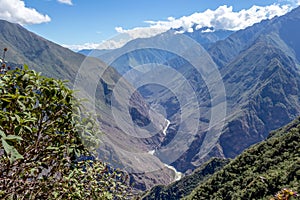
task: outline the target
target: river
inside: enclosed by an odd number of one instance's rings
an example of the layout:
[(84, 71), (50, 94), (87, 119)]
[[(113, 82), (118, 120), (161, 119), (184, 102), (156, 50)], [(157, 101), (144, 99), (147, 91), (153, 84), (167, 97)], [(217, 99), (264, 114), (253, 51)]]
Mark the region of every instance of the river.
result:
[[(174, 181), (177, 181), (181, 179), (182, 177), (182, 173), (177, 171), (174, 167), (164, 163), (164, 166), (174, 171), (175, 174)], [(163, 128), (163, 133), (166, 137), (167, 133), (167, 129), (168, 129), (170, 125), (170, 122), (167, 118), (166, 120), (166, 125), (164, 129)], [(155, 150), (152, 150), (148, 152), (150, 154), (155, 156)]]

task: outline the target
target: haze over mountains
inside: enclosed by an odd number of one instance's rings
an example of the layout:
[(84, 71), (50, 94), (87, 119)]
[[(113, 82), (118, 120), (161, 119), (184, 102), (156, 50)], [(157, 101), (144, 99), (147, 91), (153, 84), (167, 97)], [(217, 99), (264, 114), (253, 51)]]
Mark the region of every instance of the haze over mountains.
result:
[(26, 64), (45, 75), (71, 81), (70, 86), (81, 91), (80, 96), (91, 100), (86, 106), (100, 115), (99, 119), (101, 130), (105, 133), (100, 151), (103, 160), (110, 162), (113, 166), (132, 172), (132, 181), (136, 188), (145, 190), (156, 184), (166, 184), (174, 181), (174, 173), (163, 164), (173, 165), (181, 173), (190, 173), (212, 157), (233, 158), (250, 146), (266, 138), (269, 132), (286, 124), (300, 115), (300, 97), (299, 93), (300, 83), (299, 69), (300, 53), (300, 7), (284, 16), (264, 21), (246, 29), (235, 32), (219, 30), (211, 31), (209, 26), (192, 33), (178, 34), (178, 30), (170, 30), (154, 37), (130, 41), (123, 47), (115, 50), (92, 52), (92, 56), (100, 58), (87, 57), (69, 50), (46, 40), (17, 25), (0, 20), (0, 44), (9, 49), (6, 60), (18, 64)]

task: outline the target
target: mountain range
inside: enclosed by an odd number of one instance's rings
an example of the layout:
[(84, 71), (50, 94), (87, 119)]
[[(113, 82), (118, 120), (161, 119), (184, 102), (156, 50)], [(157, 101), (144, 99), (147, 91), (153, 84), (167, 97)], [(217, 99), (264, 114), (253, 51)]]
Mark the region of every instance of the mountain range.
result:
[[(189, 137), (186, 132), (186, 137), (193, 139), (186, 148), (186, 142), (178, 142), (176, 148), (185, 150), (177, 160), (171, 163), (179, 172), (188, 173), (199, 166), (212, 157), (234, 158), (250, 146), (266, 138), (269, 132), (282, 126), (294, 119), (300, 114), (299, 89), (300, 84), (299, 67), (300, 41), (298, 36), (300, 21), (300, 7), (283, 16), (263, 21), (245, 29), (224, 36), (208, 43), (203, 40), (203, 30), (190, 34), (185, 35), (202, 45), (201, 55), (193, 55), (191, 50), (189, 56), (178, 55), (177, 47), (188, 50), (191, 46), (187, 39), (181, 39), (176, 31), (172, 30), (154, 37), (134, 40), (128, 43), (123, 47), (98, 56), (103, 61), (109, 63), (133, 85), (150, 105), (166, 116), (171, 123), (167, 134), (162, 143), (156, 150), (156, 155), (165, 162), (169, 162), (168, 155), (162, 157), (161, 152), (165, 152), (171, 142), (178, 133), (178, 127), (182, 126), (182, 108), (178, 99), (188, 97), (188, 93), (184, 92), (174, 94), (174, 91), (186, 91), (184, 81), (187, 81), (196, 97), (201, 115), (199, 119), (199, 129)], [(224, 85), (226, 97), (218, 103), (214, 102), (217, 97), (212, 96), (212, 90), (209, 80), (214, 78), (198, 70), (196, 64), (190, 62), (191, 59), (216, 68), (222, 80), (219, 89)], [(212, 119), (213, 110), (220, 106), (221, 102), (226, 103), (226, 114), (225, 118), (218, 119), (217, 124), (224, 124), (219, 133), (212, 133), (209, 125)], [(140, 77), (145, 78), (152, 73), (155, 76), (161, 77), (140, 87)], [(163, 85), (158, 85), (162, 82), (157, 79), (168, 79), (172, 84), (171, 89)], [(171, 69), (175, 70), (174, 76), (169, 79)], [(206, 147), (210, 146), (209, 151), (203, 152)], [(161, 44), (165, 44), (168, 48), (161, 48)], [(167, 71), (160, 70), (162, 64)], [(191, 120), (195, 116), (190, 115), (187, 120)], [(217, 30), (209, 34), (219, 34)], [(213, 59), (213, 64), (204, 62), (209, 62)], [(193, 111), (192, 106), (188, 113)], [(189, 104), (195, 103), (190, 100)]]
[(299, 73), (300, 51), (299, 27), (300, 23), (300, 8), (296, 8), (286, 15), (261, 22), (245, 29), (236, 32), (217, 30), (207, 27), (189, 33), (181, 34), (179, 30), (171, 30), (150, 38), (141, 38), (131, 41), (121, 48), (113, 50), (73, 52), (28, 31), (19, 25), (0, 20), (0, 45), (9, 49), (6, 59), (13, 64), (25, 64), (47, 76), (69, 80), (69, 87), (79, 91), (78, 96), (89, 100), (85, 105), (93, 114), (97, 114), (101, 129), (105, 134), (99, 136), (103, 142), (100, 149), (101, 159), (129, 172), (135, 188), (145, 190), (155, 185), (173, 183), (177, 171), (186, 174), (190, 174), (213, 157), (226, 158), (234, 158), (242, 153), (246, 148), (267, 138), (269, 132), (286, 124), (300, 115), (300, 97), (299, 93), (300, 79)]

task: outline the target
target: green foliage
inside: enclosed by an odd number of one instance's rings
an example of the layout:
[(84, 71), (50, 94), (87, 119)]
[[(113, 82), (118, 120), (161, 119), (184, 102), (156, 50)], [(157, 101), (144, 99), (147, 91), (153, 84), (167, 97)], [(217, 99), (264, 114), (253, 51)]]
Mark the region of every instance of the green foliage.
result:
[(16, 69), (0, 75), (0, 198), (5, 199), (122, 199), (130, 196), (129, 188), (125, 184), (127, 175), (119, 171), (114, 170), (105, 164), (94, 158), (98, 141), (96, 136), (99, 130), (92, 117), (85, 115), (79, 101), (73, 98), (73, 91), (67, 88), (63, 81), (45, 77), (25, 66), (24, 70)]
[(295, 199), (293, 198), (300, 196), (297, 193), (289, 189), (285, 188), (283, 189), (276, 194), (274, 198), (270, 199), (273, 200), (288, 200)]
[(212, 158), (211, 160), (205, 163), (199, 168), (194, 171), (193, 174), (184, 177), (180, 180), (173, 183), (167, 186), (163, 186), (159, 185), (154, 187), (143, 196), (142, 199), (148, 200), (152, 199), (154, 200), (162, 199), (160, 200), (169, 199), (179, 199), (190, 194), (198, 185), (206, 180), (213, 174), (221, 169), (227, 164), (228, 164), (229, 160), (218, 158)]
[(293, 191), (300, 191), (300, 186), (299, 182), (300, 178), (300, 125), (299, 118), (292, 123), (281, 129), (275, 132), (273, 132), (271, 137), (245, 151), (239, 156), (227, 165), (220, 171), (216, 173), (208, 180), (197, 187), (187, 199), (270, 199), (279, 191), (283, 188), (288, 188)]

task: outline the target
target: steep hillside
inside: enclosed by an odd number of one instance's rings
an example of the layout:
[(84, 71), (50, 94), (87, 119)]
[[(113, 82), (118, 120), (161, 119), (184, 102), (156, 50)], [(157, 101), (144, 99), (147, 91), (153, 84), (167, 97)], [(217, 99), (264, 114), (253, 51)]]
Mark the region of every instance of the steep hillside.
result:
[(206, 181), (200, 184), (187, 199), (269, 199), (279, 191), (284, 188), (288, 188), (294, 191), (300, 191), (300, 184), (299, 186), (300, 175), (300, 117), (297, 120), (278, 130), (271, 133), (269, 137), (261, 143), (257, 144), (246, 150), (222, 169)]
[(298, 39), (300, 14), (300, 8), (298, 7), (285, 15), (280, 17), (277, 17), (271, 20), (267, 20), (263, 21), (243, 30), (238, 31), (234, 33), (224, 40), (217, 42), (208, 49), (212, 57), (219, 66), (219, 67), (223, 67), (227, 65), (238, 57), (240, 53), (248, 49), (262, 37), (266, 40), (273, 43), (276, 47), (285, 51), (288, 55), (299, 54), (299, 39)]
[(157, 200), (163, 200), (167, 199), (169, 200), (173, 199), (174, 200), (179, 199), (188, 195), (201, 183), (205, 182), (210, 176), (220, 170), (227, 164), (228, 164), (229, 160), (223, 159), (214, 158), (212, 159), (206, 163), (204, 163), (201, 167), (196, 169), (192, 174), (184, 177), (180, 180), (173, 183), (167, 186), (165, 186), (159, 185), (154, 187), (143, 196), (142, 199), (147, 200), (152, 200), (150, 199)]
[[(207, 131), (210, 125), (211, 111), (225, 106), (225, 95), (224, 88), (218, 79), (218, 72), (214, 70), (217, 69), (209, 55), (202, 46), (194, 40), (187, 36), (179, 34), (173, 31), (169, 31), (160, 35), (150, 38), (133, 40), (123, 47), (102, 56), (104, 60), (120, 72), (126, 80), (130, 82), (142, 95), (152, 108), (166, 117), (171, 123), (161, 144), (156, 147), (154, 155), (164, 162), (170, 164), (183, 155), (185, 160), (180, 162), (181, 168), (175, 165), (178, 170), (182, 172), (195, 168), (191, 162), (192, 158), (190, 155), (186, 156), (185, 152), (188, 151), (192, 154), (198, 153), (201, 147), (201, 143), (205, 142), (210, 145), (204, 145), (201, 157), (203, 162), (209, 160), (210, 156), (215, 156), (219, 157), (223, 155), (216, 148), (213, 154), (208, 156), (209, 152), (218, 138), (206, 137), (206, 133), (218, 134), (218, 128)], [(222, 120), (227, 108), (224, 108), (214, 120), (218, 121)], [(210, 94), (209, 91), (214, 91), (214, 95)], [(217, 92), (222, 89), (221, 93)]]
[(250, 144), (254, 144), (267, 136), (268, 132), (284, 125), (300, 114), (300, 101), (299, 91), (300, 85), (299, 62), (297, 58), (297, 52), (300, 48), (296, 45), (300, 40), (292, 34), (287, 35), (281, 34), (282, 30), (296, 29), (293, 23), (300, 23), (300, 7), (285, 16), (260, 24), (256, 25), (238, 33), (234, 34), (224, 41), (229, 43), (233, 41), (239, 34), (252, 32), (259, 26), (263, 32), (260, 36), (252, 35), (255, 40), (251, 45), (243, 50), (221, 70), (227, 93), (227, 102), (230, 107), (230, 114), (229, 122), (226, 126), (220, 139), (220, 143), (223, 148), (224, 155), (227, 157), (233, 157), (237, 155)]
[[(9, 51), (6, 58), (8, 61), (21, 64), (25, 63), (38, 71), (41, 71), (45, 75), (57, 78), (64, 79), (73, 80), (80, 65), (85, 58), (84, 56), (77, 54), (68, 49), (62, 47), (30, 32), (21, 26), (17, 24), (13, 24), (3, 20), (0, 20), (0, 35), (1, 33), (0, 42), (2, 48), (7, 47)], [(101, 65), (100, 61), (95, 61), (94, 60), (95, 64)]]
[[(181, 39), (178, 33), (170, 31), (151, 38), (133, 40), (121, 48), (100, 56), (104, 61), (109, 63), (127, 79), (136, 88), (149, 104), (153, 108), (164, 115), (171, 123), (165, 137), (157, 147), (154, 155), (165, 161), (171, 160), (166, 156), (162, 156), (163, 152), (180, 150), (182, 154), (171, 164), (179, 171), (189, 173), (212, 157), (227, 157), (232, 158), (238, 155), (246, 148), (266, 138), (269, 132), (282, 126), (292, 120), (300, 114), (300, 101), (299, 90), (300, 86), (299, 59), (300, 40), (297, 36), (300, 30), (300, 7), (283, 16), (261, 22), (243, 30), (238, 31), (205, 47), (194, 48), (195, 46), (186, 39)], [(177, 139), (181, 132), (183, 111), (187, 106), (179, 101), (186, 98), (189, 105), (198, 105), (197, 110), (193, 106), (186, 113), (200, 112), (200, 116), (189, 115), (188, 122), (198, 116), (199, 127), (191, 135), (189, 130), (185, 130), (187, 140)], [(168, 147), (176, 138), (176, 150)], [(196, 32), (187, 36), (197, 42)], [(214, 110), (218, 110), (219, 116), (223, 115), (222, 111), (226, 112), (226, 116), (222, 117), (216, 116)], [(192, 93), (197, 100), (190, 98)], [(198, 40), (203, 42), (201, 36)], [(222, 77), (218, 79), (218, 73)], [(212, 128), (211, 123), (216, 125)], [(203, 51), (197, 51), (202, 48)], [(186, 82), (190, 88), (185, 85)]]

